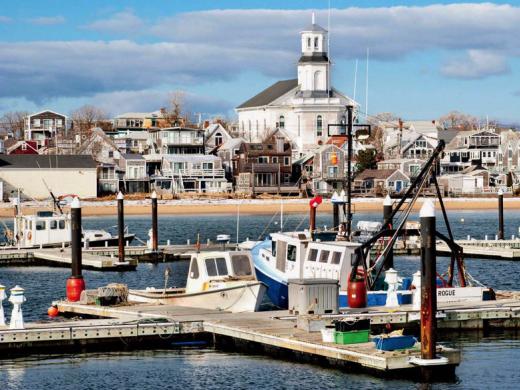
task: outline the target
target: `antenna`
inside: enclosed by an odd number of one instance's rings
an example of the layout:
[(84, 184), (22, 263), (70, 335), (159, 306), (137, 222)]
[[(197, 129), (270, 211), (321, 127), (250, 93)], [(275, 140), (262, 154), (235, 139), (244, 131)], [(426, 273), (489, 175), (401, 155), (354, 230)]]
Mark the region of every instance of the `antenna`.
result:
[(366, 63), (366, 78), (365, 97), (365, 121), (368, 121), (368, 85), (369, 65), (369, 49), (367, 46)]

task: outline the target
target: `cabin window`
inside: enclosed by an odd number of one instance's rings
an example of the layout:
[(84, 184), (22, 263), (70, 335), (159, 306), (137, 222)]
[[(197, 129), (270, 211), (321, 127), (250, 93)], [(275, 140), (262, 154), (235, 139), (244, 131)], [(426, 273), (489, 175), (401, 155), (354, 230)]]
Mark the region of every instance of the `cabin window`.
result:
[(276, 257), (277, 242), (273, 240), (271, 243), (271, 252), (273, 257)]
[(213, 259), (207, 259), (205, 260), (208, 276), (224, 276), (228, 274), (226, 262), (225, 258), (219, 258)]
[(46, 228), (46, 222), (44, 221), (37, 221), (36, 224), (36, 230), (45, 230)]
[(194, 279), (198, 279), (199, 275), (199, 272), (197, 260), (194, 258), (193, 257), (190, 267), (190, 278)]
[(55, 220), (51, 220), (50, 223), (50, 229), (52, 230), (56, 230), (57, 228), (57, 221)]
[(287, 249), (287, 260), (290, 261), (296, 261), (297, 249), (295, 245), (288, 244)]
[(64, 220), (61, 220), (58, 222), (59, 228), (60, 229), (62, 230), (65, 229), (65, 222)]
[(327, 263), (329, 255), (330, 252), (326, 250), (322, 250), (320, 256), (320, 260), (319, 258), (320, 263)]
[(252, 274), (252, 272), (250, 260), (248, 256), (244, 255), (235, 255), (231, 257), (231, 261), (233, 269), (234, 274), (237, 276), (247, 276)]
[(318, 250), (316, 249), (310, 249), (309, 253), (308, 260), (309, 261), (315, 262), (317, 258)]
[(332, 257), (331, 264), (340, 264), (341, 256), (341, 252), (335, 252), (334, 250)]

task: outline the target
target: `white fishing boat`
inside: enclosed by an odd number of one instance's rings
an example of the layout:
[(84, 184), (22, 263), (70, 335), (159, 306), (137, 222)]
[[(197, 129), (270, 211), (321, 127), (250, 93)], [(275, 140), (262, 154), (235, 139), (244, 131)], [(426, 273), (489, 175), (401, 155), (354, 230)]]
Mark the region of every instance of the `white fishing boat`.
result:
[(169, 304), (234, 312), (252, 312), (258, 310), (266, 291), (266, 285), (256, 279), (255, 271), (251, 257), (248, 252), (234, 251), (224, 251), (220, 252), (206, 252), (195, 255), (191, 259), (186, 288), (148, 288), (144, 290), (129, 290), (128, 301), (162, 304)]

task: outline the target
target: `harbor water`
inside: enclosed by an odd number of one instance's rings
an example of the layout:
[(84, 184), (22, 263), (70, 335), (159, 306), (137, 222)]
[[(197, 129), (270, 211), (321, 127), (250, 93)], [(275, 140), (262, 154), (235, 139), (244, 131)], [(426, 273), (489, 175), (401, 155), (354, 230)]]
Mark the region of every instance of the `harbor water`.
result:
[[(217, 352), (209, 349), (174, 349), (130, 352), (126, 353), (93, 353), (68, 356), (42, 356), (4, 361), (0, 360), (0, 383), (4, 389), (60, 388), (64, 389), (129, 388), (153, 389), (158, 388), (256, 388), (261, 387), (284, 388), (346, 388), (369, 389), (417, 388), (416, 384), (404, 381), (379, 379), (364, 375), (261, 357)], [(470, 333), (441, 335), (441, 342), (461, 349), (463, 360), (457, 371), (457, 382), (436, 384), (432, 388), (445, 389), (465, 389), (494, 388), (499, 384), (502, 389), (518, 388), (520, 376), (517, 366), (520, 359), (520, 338), (517, 332), (493, 332), (489, 334)], [(10, 288), (17, 284), (25, 288), (27, 300), (23, 307), (26, 320), (47, 321), (46, 309), (52, 301), (65, 295), (65, 279), (71, 274), (67, 268), (38, 267), (1, 267), (0, 272), (0, 283)], [(201, 242), (214, 238), (219, 234), (229, 234), (236, 241), (237, 220), (235, 215), (188, 216), (159, 216), (159, 231), (160, 243), (184, 243), (188, 240), (194, 243), (199, 232)], [(169, 286), (183, 287), (187, 277), (188, 261), (163, 264), (140, 264), (136, 271), (123, 273), (90, 271), (83, 271), (88, 289), (114, 282), (128, 284), (132, 289), (163, 285), (165, 269), (170, 268)], [(477, 280), (496, 289), (518, 289), (519, 262), (468, 259), (466, 263), (467, 271)], [(472, 211), (450, 212), (450, 221), (456, 238), (473, 237), (483, 239), (486, 234), (491, 238), (497, 232), (497, 218), (496, 211)], [(240, 215), (239, 240), (264, 238), (269, 232), (280, 231), (280, 216), (262, 215)], [(150, 216), (127, 216), (125, 220), (131, 232), (145, 241), (151, 223)], [(417, 256), (397, 256), (394, 264), (401, 275), (411, 275), (421, 267)], [(284, 231), (307, 228), (308, 221), (305, 214), (284, 215)], [(115, 217), (84, 217), (84, 228), (106, 228), (117, 224)], [(508, 211), (506, 218), (506, 237), (519, 234), (520, 211)], [(357, 213), (354, 224), (359, 220), (380, 220), (380, 213)], [(322, 214), (317, 217), (317, 226), (332, 224), (332, 216)], [(447, 270), (448, 258), (438, 258), (438, 272), (442, 274)], [(438, 214), (438, 228), (445, 230), (440, 214)]]

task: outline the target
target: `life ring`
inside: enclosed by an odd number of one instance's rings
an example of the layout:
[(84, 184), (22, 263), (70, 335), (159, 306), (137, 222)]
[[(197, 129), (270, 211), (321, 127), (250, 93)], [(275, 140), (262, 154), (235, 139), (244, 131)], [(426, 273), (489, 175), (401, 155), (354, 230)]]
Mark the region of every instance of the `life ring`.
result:
[(29, 231), (27, 234), (28, 241), (29, 240), (33, 239), (32, 238), (32, 233)]

